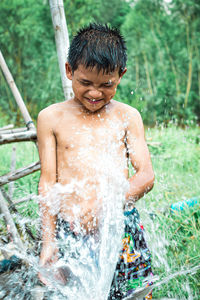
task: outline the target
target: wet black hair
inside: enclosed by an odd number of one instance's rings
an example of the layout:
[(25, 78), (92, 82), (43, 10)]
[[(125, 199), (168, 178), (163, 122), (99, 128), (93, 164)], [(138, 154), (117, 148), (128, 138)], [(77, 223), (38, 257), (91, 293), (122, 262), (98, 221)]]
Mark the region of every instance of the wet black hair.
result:
[(125, 41), (117, 28), (111, 28), (107, 25), (106, 25), (92, 23), (88, 26), (80, 29), (74, 37), (69, 48), (68, 61), (71, 67), (73, 72), (77, 69), (79, 64), (83, 64), (86, 68), (90, 68), (97, 67), (98, 72), (102, 70), (106, 73), (112, 72), (117, 69), (119, 70), (119, 76), (124, 71), (126, 64), (127, 58)]

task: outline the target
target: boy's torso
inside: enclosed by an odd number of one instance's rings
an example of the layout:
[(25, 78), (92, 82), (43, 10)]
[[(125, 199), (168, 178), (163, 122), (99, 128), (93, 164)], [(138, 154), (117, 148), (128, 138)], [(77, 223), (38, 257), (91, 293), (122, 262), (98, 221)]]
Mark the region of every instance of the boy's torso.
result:
[(87, 207), (91, 208), (96, 207), (97, 203), (101, 203), (101, 196), (106, 183), (119, 184), (119, 178), (118, 174), (123, 174), (124, 178), (128, 178), (128, 167), (126, 141), (127, 122), (128, 118), (124, 113), (124, 105), (113, 100), (102, 110), (93, 114), (81, 111), (70, 101), (57, 104), (51, 107), (52, 115), (51, 125), (56, 140), (57, 178), (57, 182), (64, 187), (61, 199), (61, 203), (60, 212), (63, 218), (73, 217), (74, 213), (74, 207), (79, 206), (79, 212), (83, 210), (87, 211)]

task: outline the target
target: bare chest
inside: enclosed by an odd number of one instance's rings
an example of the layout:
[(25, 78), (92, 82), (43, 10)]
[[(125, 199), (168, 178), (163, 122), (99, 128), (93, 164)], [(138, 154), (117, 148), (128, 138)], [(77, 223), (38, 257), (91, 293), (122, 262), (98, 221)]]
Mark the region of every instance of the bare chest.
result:
[(60, 123), (56, 131), (57, 151), (63, 153), (68, 152), (72, 152), (77, 155), (77, 154), (82, 155), (80, 154), (95, 152), (96, 154), (104, 152), (110, 152), (117, 151), (122, 148), (124, 148), (126, 135), (126, 129), (123, 123), (116, 118), (106, 120), (102, 119), (98, 120), (95, 119), (90, 121), (90, 122), (82, 120), (81, 122), (77, 120), (72, 121), (67, 124), (63, 123)]
[(58, 123), (55, 133), (57, 146), (57, 169), (59, 182), (65, 183), (70, 182), (73, 177), (80, 182), (86, 182), (91, 186), (97, 186), (97, 182), (113, 178), (119, 178), (121, 174), (127, 176), (127, 167), (126, 130), (125, 124), (119, 118), (113, 117), (115, 118), (103, 119), (92, 119), (88, 120), (80, 119), (73, 119)]

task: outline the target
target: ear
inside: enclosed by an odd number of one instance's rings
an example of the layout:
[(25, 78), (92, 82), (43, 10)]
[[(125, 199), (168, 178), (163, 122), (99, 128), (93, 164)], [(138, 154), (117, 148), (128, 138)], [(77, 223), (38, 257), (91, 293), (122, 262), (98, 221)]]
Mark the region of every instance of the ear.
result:
[(67, 62), (66, 61), (65, 67), (66, 71), (66, 75), (69, 80), (72, 80), (72, 69), (69, 63)]
[(127, 69), (126, 67), (120, 75), (118, 83), (119, 84), (124, 74), (126, 73)]

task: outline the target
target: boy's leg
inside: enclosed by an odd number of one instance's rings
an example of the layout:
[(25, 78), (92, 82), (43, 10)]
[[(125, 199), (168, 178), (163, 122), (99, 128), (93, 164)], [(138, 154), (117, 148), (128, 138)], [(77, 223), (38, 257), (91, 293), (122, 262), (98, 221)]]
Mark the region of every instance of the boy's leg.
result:
[(79, 233), (72, 231), (70, 224), (66, 221), (61, 218), (57, 220), (57, 234), (56, 236), (59, 247), (59, 257), (61, 266), (59, 270), (66, 284), (77, 285), (81, 285), (80, 278), (75, 275), (72, 270), (76, 270), (79, 269), (79, 275), (82, 271), (85, 275), (88, 271), (91, 275), (93, 269), (98, 268), (98, 255), (99, 257), (98, 248), (98, 238), (99, 240), (98, 234), (94, 235), (87, 235), (81, 231), (81, 229)]
[(73, 281), (77, 281), (77, 279), (74, 275), (72, 271), (70, 269), (68, 265), (69, 259), (73, 258), (78, 260), (79, 258), (79, 253), (78, 253), (76, 248), (76, 244), (82, 240), (81, 236), (76, 234), (71, 230), (70, 225), (68, 222), (58, 217), (56, 227), (57, 232), (56, 236), (58, 245), (59, 247), (59, 251), (58, 256), (59, 254), (59, 260), (62, 260), (63, 264), (64, 265), (59, 268), (59, 272), (63, 280), (63, 283), (67, 284), (68, 283)]
[[(143, 227), (140, 223), (140, 219), (138, 211), (134, 208), (131, 212), (125, 212), (125, 233), (124, 237), (122, 241), (123, 245), (123, 248), (120, 254), (113, 280), (110, 292), (109, 300), (116, 299), (122, 299), (134, 293), (137, 287), (144, 287), (145, 283), (147, 286), (151, 284), (150, 279), (152, 275), (151, 264), (151, 256), (144, 237), (144, 231)], [(145, 299), (152, 299), (151, 293), (148, 294)]]

